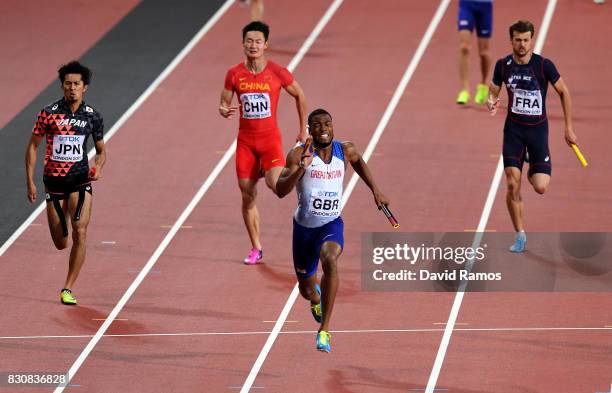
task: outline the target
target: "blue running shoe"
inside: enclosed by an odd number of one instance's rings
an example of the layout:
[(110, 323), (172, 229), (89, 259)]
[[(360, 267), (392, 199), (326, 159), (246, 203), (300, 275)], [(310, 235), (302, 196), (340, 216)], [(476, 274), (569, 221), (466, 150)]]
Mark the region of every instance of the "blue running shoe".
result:
[(515, 243), (509, 247), (510, 252), (517, 253), (523, 252), (525, 249), (526, 240), (526, 236), (525, 232), (518, 232), (516, 235), (515, 239)]
[(316, 344), (317, 350), (328, 353), (332, 350), (331, 349), (330, 340), (331, 336), (328, 332), (324, 331), (320, 331), (317, 333)]
[[(322, 307), (322, 301), (320, 298), (320, 302), (317, 304), (311, 305), (311, 312), (314, 318), (317, 323), (321, 323), (322, 321), (323, 312)], [(319, 283), (315, 284), (315, 288), (318, 294), (321, 295), (321, 290), (319, 284), (317, 284)]]

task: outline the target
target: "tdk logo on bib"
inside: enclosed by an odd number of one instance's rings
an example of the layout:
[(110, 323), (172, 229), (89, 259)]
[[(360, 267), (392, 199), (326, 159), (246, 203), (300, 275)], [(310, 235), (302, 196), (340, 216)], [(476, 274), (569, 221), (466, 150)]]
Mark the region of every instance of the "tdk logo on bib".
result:
[(309, 213), (315, 216), (324, 217), (335, 217), (340, 215), (340, 193), (336, 191), (330, 191), (313, 188), (311, 193)]
[(319, 197), (336, 197), (338, 196), (338, 192), (332, 191), (328, 191), (320, 190), (322, 191), (318, 191), (317, 193)]
[(243, 119), (261, 119), (271, 117), (271, 109), (270, 98), (268, 93), (245, 93), (240, 95), (240, 100), (242, 104), (243, 114)]
[(52, 160), (64, 162), (77, 162), (83, 160), (83, 155), (85, 135), (55, 135), (53, 141), (52, 152)]

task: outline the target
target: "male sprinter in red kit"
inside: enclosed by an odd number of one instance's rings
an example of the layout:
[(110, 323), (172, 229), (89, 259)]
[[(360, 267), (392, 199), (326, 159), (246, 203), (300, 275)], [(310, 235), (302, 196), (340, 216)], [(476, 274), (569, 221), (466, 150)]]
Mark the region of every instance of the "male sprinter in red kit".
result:
[[(276, 184), (285, 163), (280, 130), (277, 124), (277, 107), (282, 87), (295, 99), (299, 121), (299, 131), (296, 140), (303, 142), (306, 138), (306, 104), (303, 91), (288, 70), (265, 58), (265, 51), (268, 47), (269, 28), (264, 22), (254, 21), (244, 27), (242, 32), (244, 53), (246, 60), (229, 69), (226, 75), (224, 87), (221, 93), (219, 112), (224, 118), (229, 118), (239, 110), (240, 116), (236, 155), (236, 168), (239, 186), (242, 196), (242, 214), (252, 247), (250, 252), (244, 260), (245, 264), (254, 265), (263, 258), (262, 247), (260, 239), (259, 216), (255, 202), (257, 193), (256, 185), (261, 173), (265, 173), (266, 185), (276, 194)], [(240, 106), (232, 106), (232, 98), (236, 93)]]

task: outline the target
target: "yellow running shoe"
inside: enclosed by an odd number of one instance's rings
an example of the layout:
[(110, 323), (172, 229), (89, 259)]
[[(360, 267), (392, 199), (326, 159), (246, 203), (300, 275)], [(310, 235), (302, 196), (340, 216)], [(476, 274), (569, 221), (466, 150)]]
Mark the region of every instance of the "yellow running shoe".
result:
[(324, 331), (320, 331), (317, 333), (316, 344), (317, 350), (328, 353), (332, 350), (331, 349), (330, 340), (331, 336), (328, 332)]
[(468, 91), (466, 90), (461, 90), (458, 95), (456, 101), (457, 104), (464, 105), (468, 103), (470, 99), (470, 95)]
[(477, 91), (474, 99), (475, 103), (481, 105), (486, 103), (488, 96), (489, 91), (489, 87), (487, 85), (483, 84), (478, 84), (477, 87)]
[(63, 304), (68, 305), (75, 305), (77, 304), (77, 300), (73, 296), (70, 289), (63, 288), (60, 294), (60, 299)]

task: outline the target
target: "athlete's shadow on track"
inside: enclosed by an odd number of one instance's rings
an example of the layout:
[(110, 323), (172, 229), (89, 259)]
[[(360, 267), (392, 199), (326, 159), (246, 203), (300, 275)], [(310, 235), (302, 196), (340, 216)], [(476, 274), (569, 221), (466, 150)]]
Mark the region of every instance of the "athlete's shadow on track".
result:
[[(421, 390), (424, 390), (424, 386), (406, 382), (398, 382), (397, 380), (385, 378), (380, 376), (370, 368), (355, 366), (347, 366), (348, 372), (340, 369), (330, 369), (328, 372), (329, 376), (326, 382), (327, 391), (332, 391), (335, 393), (355, 393), (349, 386), (365, 386), (373, 388), (379, 388), (401, 392)], [(461, 393), (488, 393), (488, 391), (482, 390), (470, 390), (462, 389)], [(536, 393), (536, 391), (531, 389), (527, 390), (522, 386), (513, 391), (520, 391), (524, 393)], [(454, 388), (449, 388), (448, 391), (453, 392)], [(446, 387), (439, 387), (440, 391)]]
[[(52, 318), (55, 324), (71, 331), (75, 331), (75, 327), (88, 333), (94, 333), (99, 329), (107, 315), (93, 308), (81, 306), (67, 307), (64, 311), (64, 318), (56, 317)], [(110, 326), (106, 334), (123, 334), (142, 333), (147, 331), (145, 325), (134, 321), (126, 320), (115, 320)]]

